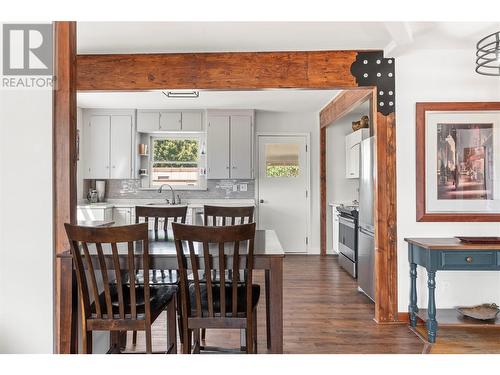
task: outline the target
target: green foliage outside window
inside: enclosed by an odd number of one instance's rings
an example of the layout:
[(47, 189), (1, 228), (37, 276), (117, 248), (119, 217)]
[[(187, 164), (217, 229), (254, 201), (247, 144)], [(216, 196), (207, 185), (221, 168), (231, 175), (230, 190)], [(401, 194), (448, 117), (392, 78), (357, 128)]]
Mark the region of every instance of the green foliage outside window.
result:
[(266, 170), (267, 177), (297, 177), (299, 174), (299, 166), (295, 165), (267, 165)]
[(196, 166), (198, 159), (198, 149), (199, 145), (197, 140), (189, 139), (155, 139), (153, 142), (153, 159), (155, 167), (187, 167)]

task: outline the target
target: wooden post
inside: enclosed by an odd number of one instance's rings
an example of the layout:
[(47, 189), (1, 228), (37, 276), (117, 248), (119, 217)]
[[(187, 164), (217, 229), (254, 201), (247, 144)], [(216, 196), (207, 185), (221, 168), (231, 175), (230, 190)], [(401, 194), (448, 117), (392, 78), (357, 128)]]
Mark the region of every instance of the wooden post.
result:
[(76, 223), (76, 207), (77, 203), (76, 190), (76, 81), (76, 22), (54, 22), (54, 70), (53, 119), (53, 229), (55, 276), (55, 353), (70, 353), (76, 350), (75, 337), (71, 338), (72, 312), (72, 303), (74, 299), (72, 291), (72, 266), (67, 264), (63, 265), (55, 256), (69, 248), (64, 226), (65, 222)]

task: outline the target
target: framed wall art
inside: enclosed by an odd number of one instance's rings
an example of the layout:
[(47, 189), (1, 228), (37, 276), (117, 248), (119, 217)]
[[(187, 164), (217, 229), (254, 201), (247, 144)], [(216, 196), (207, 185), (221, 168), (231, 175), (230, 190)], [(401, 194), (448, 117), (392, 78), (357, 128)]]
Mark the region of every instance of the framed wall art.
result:
[(500, 221), (500, 102), (440, 102), (436, 103), (416, 103), (416, 215), (417, 221), (440, 222), (448, 222), (461, 221), (465, 222)]

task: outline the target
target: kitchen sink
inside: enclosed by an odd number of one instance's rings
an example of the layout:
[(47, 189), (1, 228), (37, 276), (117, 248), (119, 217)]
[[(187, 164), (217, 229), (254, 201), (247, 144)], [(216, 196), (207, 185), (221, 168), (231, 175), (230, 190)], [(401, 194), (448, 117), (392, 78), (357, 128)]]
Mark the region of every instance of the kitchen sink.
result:
[(164, 202), (166, 203), (148, 203), (145, 205), (150, 206), (162, 206), (166, 207), (181, 206), (186, 206), (186, 204), (174, 204), (174, 205)]

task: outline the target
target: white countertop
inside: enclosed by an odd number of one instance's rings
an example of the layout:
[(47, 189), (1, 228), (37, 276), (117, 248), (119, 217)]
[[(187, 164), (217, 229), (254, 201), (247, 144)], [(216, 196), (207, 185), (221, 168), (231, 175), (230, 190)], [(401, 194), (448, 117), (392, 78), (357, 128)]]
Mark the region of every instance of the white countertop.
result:
[[(164, 203), (166, 199), (138, 199), (134, 200), (126, 199), (111, 199), (105, 202), (95, 203), (94, 204), (86, 203), (79, 204), (78, 208), (83, 209), (102, 208), (100, 209), (113, 208), (122, 208), (146, 205), (153, 203)], [(255, 206), (255, 199), (237, 199), (229, 198), (227, 199), (191, 199), (182, 201), (182, 205), (187, 205), (190, 209), (202, 208), (206, 205), (243, 206)]]

